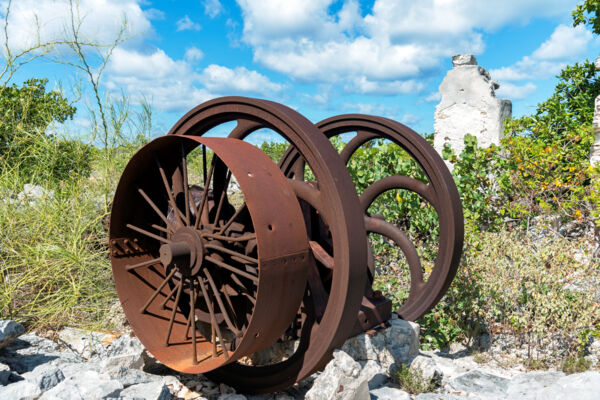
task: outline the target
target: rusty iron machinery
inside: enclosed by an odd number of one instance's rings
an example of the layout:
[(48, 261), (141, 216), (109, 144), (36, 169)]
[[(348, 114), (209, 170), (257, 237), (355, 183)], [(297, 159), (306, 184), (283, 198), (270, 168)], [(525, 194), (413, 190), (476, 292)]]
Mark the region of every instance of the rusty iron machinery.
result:
[[(447, 290), (457, 270), (463, 244), (463, 220), (460, 198), (448, 169), (435, 150), (418, 134), (394, 120), (364, 115), (341, 115), (314, 124), (297, 112), (276, 102), (240, 97), (223, 97), (201, 104), (182, 117), (167, 135), (153, 140), (134, 155), (123, 172), (115, 193), (110, 222), (110, 250), (115, 285), (126, 316), (138, 338), (157, 359), (177, 372), (200, 373), (247, 393), (264, 393), (284, 389), (322, 368), (348, 337), (385, 323), (392, 314), (392, 301), (371, 287), (376, 275), (375, 256), (368, 239), (369, 232), (382, 235), (401, 250), (409, 267), (409, 296), (396, 312), (402, 318), (415, 321), (435, 306)], [(417, 194), (436, 211), (440, 225), (436, 262), (426, 280), (415, 243), (393, 222), (367, 212), (374, 200), (387, 190), (404, 189)], [(372, 183), (359, 195), (345, 166), (359, 147), (374, 139), (385, 139), (402, 148), (424, 172), (425, 181), (395, 174)], [(244, 140), (264, 128), (282, 137), (290, 146), (277, 165), (266, 154)], [(255, 363), (253, 356), (262, 350), (288, 342), (294, 343), (287, 359)], [(345, 133), (356, 133), (339, 154), (328, 139)], [(211, 133), (226, 131), (228, 137), (213, 137)]]

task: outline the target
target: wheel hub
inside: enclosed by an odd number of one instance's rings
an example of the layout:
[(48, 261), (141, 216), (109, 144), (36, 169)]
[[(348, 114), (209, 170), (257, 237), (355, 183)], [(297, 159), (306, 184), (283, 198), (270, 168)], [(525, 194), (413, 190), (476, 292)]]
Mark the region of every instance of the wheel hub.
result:
[(203, 240), (195, 229), (188, 227), (181, 227), (173, 234), (171, 243), (162, 244), (159, 251), (161, 263), (166, 267), (170, 265), (174, 265), (180, 274), (186, 277), (192, 277), (198, 275), (203, 263), (205, 251)]

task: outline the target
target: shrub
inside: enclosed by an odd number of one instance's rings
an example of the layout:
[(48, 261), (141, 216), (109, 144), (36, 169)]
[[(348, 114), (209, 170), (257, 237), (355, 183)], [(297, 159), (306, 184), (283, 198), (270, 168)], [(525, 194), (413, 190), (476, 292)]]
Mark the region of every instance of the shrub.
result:
[(75, 140), (66, 140), (46, 131), (52, 124), (61, 123), (72, 118), (76, 110), (58, 91), (45, 92), (47, 80), (29, 79), (20, 88), (15, 85), (0, 87), (0, 168), (18, 171), (31, 182), (43, 183), (49, 180), (56, 181), (69, 179), (77, 175), (87, 176), (91, 170), (92, 147)]

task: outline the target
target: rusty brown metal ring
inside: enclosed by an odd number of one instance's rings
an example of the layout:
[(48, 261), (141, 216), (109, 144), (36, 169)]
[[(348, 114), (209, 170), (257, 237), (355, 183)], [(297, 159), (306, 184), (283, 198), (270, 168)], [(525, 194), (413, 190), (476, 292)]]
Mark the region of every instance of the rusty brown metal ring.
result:
[[(401, 318), (415, 321), (434, 307), (444, 295), (456, 274), (462, 252), (464, 233), (464, 226), (461, 201), (454, 181), (444, 162), (432, 146), (419, 134), (402, 124), (387, 118), (356, 114), (334, 116), (315, 124), (328, 138), (348, 132), (358, 133), (341, 151), (340, 156), (345, 164), (361, 145), (376, 138), (382, 138), (390, 140), (404, 149), (421, 166), (429, 181), (428, 185), (410, 178), (399, 176), (388, 177), (374, 183), (364, 191), (360, 198), (364, 213), (376, 197), (385, 191), (396, 188), (406, 189), (414, 192), (433, 205), (438, 215), (440, 227), (439, 247), (433, 270), (427, 282), (420, 284), (411, 283), (411, 292), (407, 301), (396, 311)], [(402, 234), (374, 218), (366, 219), (367, 231), (375, 231), (391, 237), (399, 244), (406, 240)], [(417, 255), (407, 251), (405, 255), (414, 259)], [(410, 246), (401, 246), (403, 251)]]
[[(155, 357), (169, 367), (185, 373), (201, 373), (215, 369), (268, 346), (281, 336), (292, 321), (302, 300), (310, 256), (304, 220), (294, 191), (280, 170), (265, 154), (253, 146), (240, 140), (224, 138), (205, 138), (171, 135), (155, 139), (136, 153), (125, 168), (115, 194), (110, 224), (111, 261), (117, 291), (127, 317), (138, 338)], [(258, 248), (255, 304), (248, 323), (234, 349), (228, 349), (224, 344), (218, 324), (213, 324), (219, 335), (221, 348), (217, 354), (215, 335), (208, 339), (192, 328), (196, 307), (181, 307), (182, 290), (185, 284), (189, 299), (197, 307), (203, 300), (212, 316), (217, 307), (224, 308), (212, 277), (220, 273), (219, 266), (206, 263), (208, 252), (202, 256), (197, 252), (206, 252), (211, 242), (204, 237), (205, 231), (198, 229), (188, 212), (197, 206), (186, 199), (183, 205), (188, 221), (169, 229), (175, 222), (165, 218), (170, 205), (160, 172), (170, 179), (170, 188), (179, 197), (175, 186), (176, 178), (181, 178), (181, 162), (190, 151), (200, 144), (208, 146), (236, 178), (244, 195), (252, 221)], [(180, 278), (170, 291), (167, 284), (175, 281), (173, 258), (190, 251), (193, 246), (199, 263), (195, 269), (179, 267)]]
[(366, 281), (364, 270), (366, 263), (365, 232), (361, 209), (357, 194), (348, 172), (332, 145), (312, 123), (295, 111), (283, 105), (270, 101), (240, 97), (224, 97), (201, 104), (189, 112), (170, 130), (169, 134), (201, 136), (217, 125), (231, 121), (237, 121), (237, 125), (229, 136), (242, 139), (257, 129), (270, 128), (288, 140), (311, 167), (318, 181), (317, 199), (321, 207), (328, 214), (335, 250), (335, 262), (334, 281), (325, 313), (319, 323), (306, 324), (300, 339), (300, 347), (292, 357), (280, 363), (264, 366), (248, 366), (234, 362), (206, 375), (213, 379), (225, 382), (244, 392), (270, 392), (282, 389), (308, 376), (326, 364), (335, 348), (341, 346), (351, 331), (356, 319)]

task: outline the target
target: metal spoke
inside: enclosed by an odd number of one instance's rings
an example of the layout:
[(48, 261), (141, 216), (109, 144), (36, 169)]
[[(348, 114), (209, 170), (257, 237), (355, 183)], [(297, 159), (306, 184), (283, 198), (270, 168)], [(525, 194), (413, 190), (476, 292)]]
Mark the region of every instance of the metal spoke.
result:
[(423, 286), (423, 273), (420, 258), (414, 245), (405, 233), (394, 225), (382, 220), (365, 216), (364, 219), (367, 232), (376, 233), (392, 239), (400, 248), (404, 254), (408, 265), (411, 277), (411, 288), (409, 296), (413, 297)]
[(320, 244), (314, 241), (309, 241), (310, 246), (314, 257), (324, 266), (329, 269), (334, 269), (334, 261), (333, 257), (326, 252)]
[(151, 304), (171, 278), (173, 277), (176, 271), (175, 267), (173, 269), (155, 291), (140, 311), (141, 314), (145, 313), (150, 304)]
[(183, 179), (183, 184), (185, 203), (186, 204), (185, 215), (189, 226), (190, 216), (190, 209), (192, 205), (190, 198), (190, 194), (188, 180), (188, 176), (187, 165), (184, 146), (181, 142), (181, 164)]
[(194, 365), (198, 364), (197, 358), (196, 337), (195, 311), (196, 291), (194, 287), (193, 282), (190, 282), (190, 309), (191, 307), (190, 316), (188, 319), (188, 327), (186, 327), (186, 340), (187, 338), (187, 330), (191, 324), (192, 326), (193, 324), (192, 335), (193, 360)]
[(226, 323), (230, 330), (234, 332), (237, 337), (239, 331), (233, 324), (227, 312), (226, 311), (218, 290), (216, 286), (208, 269), (203, 269), (206, 276), (210, 286), (213, 292), (214, 298), (215, 298), (223, 316)]
[(212, 243), (207, 243), (204, 247), (208, 249), (210, 249), (217, 250), (230, 255), (234, 256), (243, 260), (251, 263), (258, 264), (258, 259), (246, 255)]
[(206, 147), (203, 143), (202, 148), (203, 166), (203, 183), (205, 183), (207, 179), (207, 160), (206, 151)]
[(126, 224), (127, 227), (149, 237), (165, 243), (171, 243), (171, 241), (167, 239), (160, 236), (154, 234), (131, 224)]
[(256, 304), (256, 299), (250, 295), (245, 286), (239, 279), (239, 278), (232, 273), (233, 274), (230, 274), (231, 279), (239, 286), (241, 290), (241, 294), (248, 298), (253, 304)]
[(161, 308), (164, 309), (166, 308), (166, 303), (168, 302), (175, 292), (177, 290), (178, 286), (176, 286), (178, 285), (174, 286), (169, 294), (163, 301), (161, 305)]
[[(219, 326), (217, 323), (213, 307), (202, 279), (198, 279), (203, 296), (206, 302), (207, 307), (209, 311), (211, 319), (211, 325), (213, 330), (216, 331), (223, 352), (227, 361), (229, 357), (227, 350), (224, 345), (224, 343)], [(214, 335), (213, 333), (213, 346), (215, 346)], [(215, 353), (215, 349), (213, 347), (213, 353)], [(213, 355), (216, 356), (216, 354)]]
[(249, 279), (255, 282), (257, 284), (259, 280), (257, 276), (253, 275), (250, 274), (244, 271), (242, 271), (234, 267), (214, 258), (206, 255), (205, 260), (206, 260), (218, 266), (226, 269), (239, 275)]
[(168, 226), (173, 230), (174, 230), (170, 222), (167, 218), (160, 210), (144, 191), (143, 189), (139, 188), (138, 187), (138, 191), (147, 202), (153, 209), (157, 214), (166, 224)]
[(256, 234), (247, 234), (242, 236), (236, 237), (230, 237), (222, 235), (210, 233), (207, 233), (201, 232), (201, 235), (204, 237), (219, 240), (230, 242), (236, 242), (247, 241), (251, 240), (256, 239)]
[(183, 281), (180, 281), (177, 292), (170, 318), (169, 324), (165, 341), (165, 345), (169, 347), (169, 340), (177, 311), (177, 309), (183, 286)]
[(243, 204), (243, 205), (239, 207), (233, 215), (227, 222), (226, 224), (221, 227), (217, 233), (217, 234), (221, 235), (235, 220), (241, 213), (246, 207), (246, 203)]
[(167, 233), (170, 233), (173, 232), (163, 227), (156, 224), (152, 224), (151, 227), (160, 231)]
[(180, 217), (181, 216), (177, 212), (178, 208), (176, 205), (171, 188), (169, 185), (167, 177), (165, 172), (161, 165), (159, 160), (155, 156), (155, 161), (159, 170), (165, 189), (167, 193), (169, 202), (173, 208), (174, 214), (180, 225), (184, 227), (184, 224)]
[(221, 193), (215, 216), (213, 223), (213, 226), (216, 227), (218, 223), (223, 203), (231, 177), (231, 171), (228, 171), (226, 176), (225, 183), (225, 184)]
[(126, 270), (129, 271), (141, 267), (154, 265), (160, 262), (160, 258), (155, 258), (157, 259), (154, 259), (146, 261), (136, 264), (126, 266)]
[(203, 213), (204, 208), (208, 201), (208, 190), (210, 181), (212, 177), (214, 171), (216, 155), (213, 154), (213, 156), (208, 174), (208, 175), (205, 179), (204, 186), (201, 203), (197, 209), (196, 214), (197, 218), (194, 225), (194, 228), (197, 229)]

